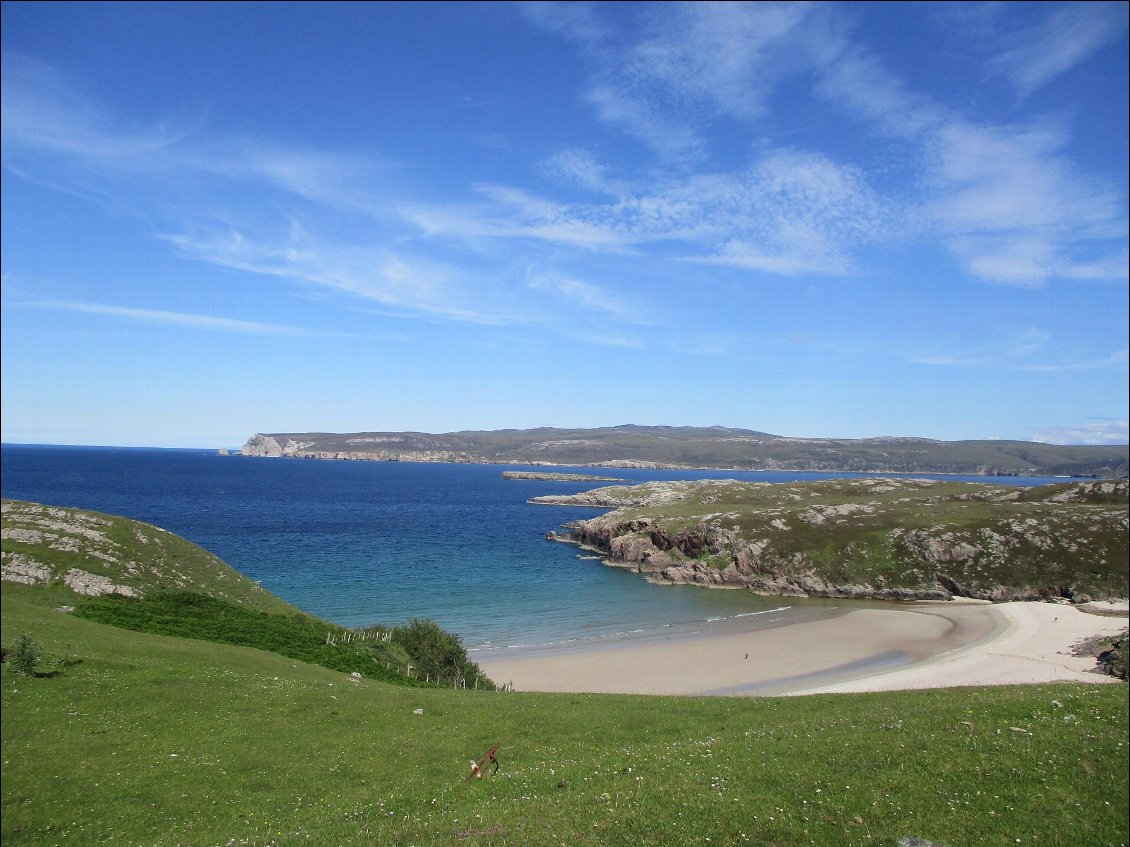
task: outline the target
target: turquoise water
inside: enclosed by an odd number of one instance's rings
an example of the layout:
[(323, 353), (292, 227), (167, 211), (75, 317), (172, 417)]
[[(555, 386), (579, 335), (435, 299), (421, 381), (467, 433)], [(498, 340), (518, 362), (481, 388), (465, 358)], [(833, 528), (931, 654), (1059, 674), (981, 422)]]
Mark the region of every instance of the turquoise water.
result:
[[(833, 613), (836, 602), (757, 597), (747, 592), (649, 585), (639, 576), (584, 558), (577, 547), (544, 541), (544, 534), (568, 521), (600, 514), (601, 510), (528, 505), (526, 499), (540, 494), (577, 492), (603, 484), (502, 480), (501, 472), (518, 466), (277, 460), (218, 456), (210, 451), (3, 445), (1, 490), (4, 497), (101, 511), (157, 524), (206, 548), (283, 599), (315, 615), (348, 626), (400, 623), (412, 617), (428, 617), (461, 636), (466, 646), (481, 657), (496, 651), (526, 651), (553, 645), (591, 645), (614, 639), (681, 635), (729, 626), (780, 626), (805, 616)], [(847, 475), (821, 474), (617, 470), (614, 475), (634, 481), (697, 478), (734, 478), (767, 481), (809, 480)], [(1030, 484), (1053, 481), (1010, 478), (1009, 483)]]

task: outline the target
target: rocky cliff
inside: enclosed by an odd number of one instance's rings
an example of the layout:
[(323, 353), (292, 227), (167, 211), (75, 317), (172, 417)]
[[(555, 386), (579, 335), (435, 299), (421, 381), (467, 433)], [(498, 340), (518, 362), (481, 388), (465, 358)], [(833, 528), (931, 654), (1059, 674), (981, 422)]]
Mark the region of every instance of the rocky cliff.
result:
[(1062, 598), (1079, 601), (1127, 595), (1127, 482), (1109, 481), (1027, 488), (898, 479), (860, 479), (801, 484), (762, 484), (719, 481), (653, 483), (634, 487), (610, 487), (570, 497), (538, 497), (530, 502), (614, 508), (608, 515), (570, 523), (566, 534), (549, 533), (548, 538), (573, 542), (603, 553), (608, 564), (639, 572), (655, 583), (734, 587), (775, 595), (907, 600), (967, 597), (993, 601)]

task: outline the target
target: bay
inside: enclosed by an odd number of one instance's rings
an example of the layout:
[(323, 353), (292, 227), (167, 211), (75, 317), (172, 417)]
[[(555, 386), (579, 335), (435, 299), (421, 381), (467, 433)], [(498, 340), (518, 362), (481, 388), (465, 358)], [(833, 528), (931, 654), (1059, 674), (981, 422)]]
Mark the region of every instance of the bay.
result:
[[(836, 613), (837, 601), (763, 598), (745, 592), (652, 586), (638, 576), (581, 557), (574, 546), (544, 541), (545, 533), (568, 521), (597, 515), (603, 510), (528, 505), (528, 497), (572, 493), (611, 483), (502, 480), (504, 470), (540, 470), (529, 466), (405, 463), (243, 458), (199, 450), (2, 445), (2, 497), (117, 514), (161, 526), (205, 548), (285, 600), (314, 615), (349, 627), (400, 623), (414, 617), (428, 617), (461, 636), (472, 655), (560, 646), (587, 646), (625, 638), (680, 637), (732, 624), (778, 626), (803, 617)], [(851, 474), (616, 469), (606, 474), (630, 481), (724, 478), (774, 482), (867, 476)], [(1026, 485), (1065, 481), (1045, 478), (993, 478), (993, 482)], [(556, 471), (591, 473), (587, 468), (552, 468)], [(944, 477), (985, 482), (982, 477)]]

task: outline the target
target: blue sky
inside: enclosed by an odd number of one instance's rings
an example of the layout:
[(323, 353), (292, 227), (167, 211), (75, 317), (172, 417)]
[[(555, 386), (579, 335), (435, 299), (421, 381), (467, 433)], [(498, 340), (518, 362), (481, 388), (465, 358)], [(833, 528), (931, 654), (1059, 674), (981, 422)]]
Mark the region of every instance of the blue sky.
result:
[(793, 436), (1003, 438), (1072, 443), (1127, 443), (1127, 3), (343, 4), (3, 4), (2, 435), (4, 442), (236, 447), (254, 432), (483, 429), (622, 424), (727, 425)]

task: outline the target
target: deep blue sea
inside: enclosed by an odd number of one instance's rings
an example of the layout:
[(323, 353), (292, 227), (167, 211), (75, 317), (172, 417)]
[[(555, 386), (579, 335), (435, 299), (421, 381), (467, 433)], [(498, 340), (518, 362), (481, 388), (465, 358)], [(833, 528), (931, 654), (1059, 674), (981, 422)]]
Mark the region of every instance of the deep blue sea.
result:
[[(310, 613), (346, 626), (399, 623), (413, 617), (428, 617), (461, 636), (472, 653), (598, 643), (617, 638), (692, 632), (736, 621), (788, 622), (789, 616), (826, 612), (834, 602), (755, 597), (747, 592), (652, 586), (640, 577), (584, 558), (576, 546), (544, 541), (544, 534), (568, 521), (598, 515), (601, 510), (528, 505), (527, 498), (545, 493), (571, 493), (609, 484), (502, 480), (503, 470), (538, 470), (527, 466), (392, 463), (223, 457), (213, 451), (155, 449), (2, 445), (2, 497), (117, 514), (161, 526), (206, 548), (280, 597)], [(604, 474), (631, 480), (730, 478), (775, 482), (862, 475), (713, 471), (616, 470)], [(1023, 485), (1065, 481), (1061, 479), (1009, 478), (991, 481)], [(552, 468), (556, 471), (594, 472), (589, 468)]]

